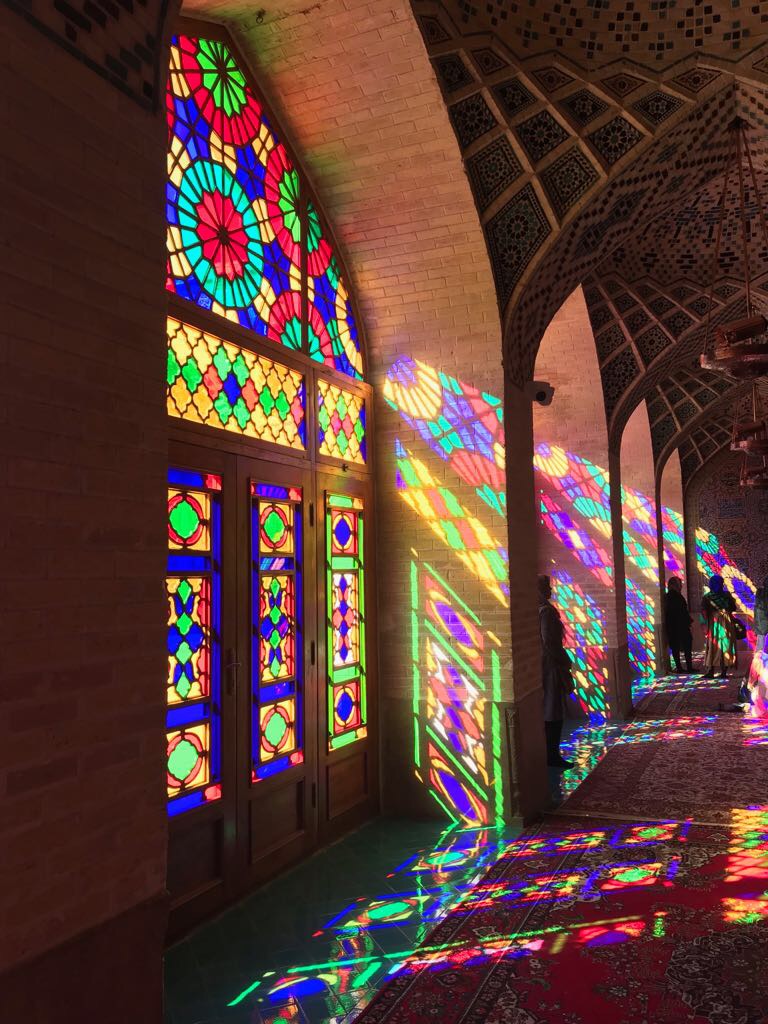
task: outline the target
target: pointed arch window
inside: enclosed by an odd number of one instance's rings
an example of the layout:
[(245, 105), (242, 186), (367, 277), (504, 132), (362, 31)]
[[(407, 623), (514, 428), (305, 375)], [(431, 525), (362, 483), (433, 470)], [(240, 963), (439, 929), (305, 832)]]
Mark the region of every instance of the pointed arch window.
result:
[(363, 378), (363, 360), (357, 321), (339, 259), (304, 180), (232, 50), (226, 41), (181, 34), (172, 37), (167, 95), (168, 173), (166, 202), (168, 258), (167, 289), (179, 297), (291, 350), (300, 351), (328, 368), (356, 379)]

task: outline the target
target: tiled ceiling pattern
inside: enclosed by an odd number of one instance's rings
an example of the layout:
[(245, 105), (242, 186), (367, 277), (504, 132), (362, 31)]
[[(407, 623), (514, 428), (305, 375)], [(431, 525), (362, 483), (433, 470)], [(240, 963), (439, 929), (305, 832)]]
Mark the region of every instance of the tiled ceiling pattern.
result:
[(622, 59), (633, 62), (648, 70), (656, 70), (674, 65), (691, 52), (715, 53), (725, 61), (737, 61), (754, 49), (768, 30), (768, 8), (765, 3), (746, 0), (577, 0), (571, 3), (551, 0), (446, 0), (446, 9), (467, 32), (495, 31), (518, 58), (555, 53), (565, 55), (583, 68), (598, 68)]
[[(683, 431), (676, 446), (668, 446), (657, 465), (657, 473), (661, 473), (664, 464), (677, 445), (679, 449), (684, 488), (698, 469), (730, 443), (734, 419), (751, 419), (753, 414), (752, 388), (750, 384), (740, 384), (731, 394), (724, 396), (727, 400), (714, 405), (698, 419), (693, 422), (688, 430)], [(768, 406), (768, 380), (759, 382), (759, 398), (764, 411)]]
[[(575, 287), (583, 283), (596, 340), (612, 444), (617, 444), (632, 410), (644, 399), (662, 412), (653, 423), (654, 455), (666, 458), (712, 402), (714, 412), (741, 392), (736, 382), (703, 374), (697, 362), (710, 325), (742, 315), (745, 309), (737, 178), (730, 181), (719, 265), (714, 264), (722, 175), (728, 156), (728, 127), (737, 115), (748, 120), (760, 187), (768, 186), (768, 4), (677, 2), (673, 0), (589, 0), (571, 6), (545, 1), (414, 0), (414, 7), (454, 125), (485, 232), (503, 320), (505, 367), (518, 385), (532, 376), (538, 344), (551, 318)], [(759, 286), (768, 281), (768, 253), (761, 234), (756, 199), (747, 178), (746, 200), (750, 261)], [(768, 282), (759, 303), (768, 310)]]

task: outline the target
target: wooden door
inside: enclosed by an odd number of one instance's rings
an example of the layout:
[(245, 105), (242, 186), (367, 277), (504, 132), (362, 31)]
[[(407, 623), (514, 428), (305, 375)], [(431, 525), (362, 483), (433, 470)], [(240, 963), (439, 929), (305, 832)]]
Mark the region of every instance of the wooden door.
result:
[(172, 899), (171, 937), (179, 935), (193, 924), (376, 812), (378, 779), (372, 601), (372, 496), (369, 481), (342, 471), (313, 474), (312, 468), (173, 440), (169, 476), (169, 542), (167, 586), (169, 603), (169, 698), (166, 727), (171, 758), (168, 779), (170, 826), (168, 885)]
[(377, 808), (378, 775), (375, 659), (372, 655), (375, 632), (372, 593), (373, 564), (372, 491), (368, 481), (342, 472), (319, 474), (316, 480), (318, 589), (317, 603), (321, 616), (318, 645), (319, 685), (324, 691), (318, 716), (319, 829), (322, 839), (329, 840), (369, 817)]
[(216, 909), (231, 896), (237, 858), (236, 815), (236, 717), (234, 668), (236, 591), (235, 536), (236, 463), (234, 457), (218, 450), (171, 442), (168, 478), (168, 559), (166, 581), (168, 608), (168, 660), (166, 725), (169, 840), (167, 882), (172, 902), (174, 931)]
[(311, 474), (303, 469), (239, 456), (238, 461), (238, 662), (238, 842), (243, 884), (252, 884), (272, 875), (312, 850), (317, 844), (317, 819), (316, 734), (312, 727), (317, 707), (315, 564), (315, 547), (312, 536), (312, 509)]

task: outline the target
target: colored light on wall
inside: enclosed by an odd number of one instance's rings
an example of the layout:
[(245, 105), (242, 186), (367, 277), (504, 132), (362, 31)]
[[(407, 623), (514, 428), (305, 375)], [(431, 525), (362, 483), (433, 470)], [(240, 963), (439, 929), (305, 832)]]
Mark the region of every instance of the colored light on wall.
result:
[(430, 528), (458, 557), (469, 571), (481, 581), (503, 606), (508, 606), (508, 552), (479, 519), (472, 515), (450, 489), (440, 484), (423, 461), (416, 457), (398, 441), (396, 441), (397, 471), (397, 485), (403, 499), (427, 524)]
[(633, 579), (626, 577), (626, 589), (627, 627), (630, 663), (638, 675), (643, 676), (651, 675), (655, 671), (656, 659), (655, 630), (654, 622), (655, 616), (655, 605), (653, 599), (644, 593)]
[(753, 616), (756, 588), (752, 580), (732, 562), (725, 548), (716, 536), (703, 528), (699, 527), (696, 532), (696, 551), (698, 568), (702, 578), (702, 583), (706, 587), (710, 576), (716, 574), (722, 576), (727, 587), (734, 596), (739, 611), (751, 618)]
[[(358, 334), (348, 293), (336, 258), (311, 201), (303, 209), (299, 174), (230, 48), (224, 42), (178, 35), (171, 42), (166, 104), (168, 132), (168, 174), (166, 196), (168, 266), (167, 289), (178, 296), (288, 348), (302, 350), (325, 365), (353, 377), (362, 377), (362, 362)], [(307, 286), (308, 319), (302, 313), (302, 290)]]
[(613, 570), (610, 557), (604, 548), (593, 541), (588, 535), (555, 500), (550, 494), (540, 491), (539, 501), (540, 521), (548, 530), (556, 536), (595, 577), (602, 584), (607, 587), (613, 587)]
[(327, 494), (325, 515), (326, 529), (327, 675), (328, 746), (331, 751), (367, 736), (367, 715), (364, 504), (361, 498), (343, 495)]
[(574, 685), (573, 699), (577, 701), (582, 711), (595, 723), (603, 721), (608, 715), (607, 694), (608, 679), (607, 658), (607, 641), (604, 622), (604, 614), (598, 603), (583, 590), (565, 570), (557, 570), (550, 576), (554, 604), (559, 609), (566, 627), (565, 645), (571, 656)]
[(411, 609), (412, 613), (414, 761), (417, 778), (426, 785), (432, 797), (452, 821), (469, 826), (503, 823), (503, 784), (499, 712), (500, 690), (499, 641), (482, 630), (479, 618), (429, 563), (414, 560), (411, 564)]
[(303, 762), (303, 693), (302, 636), (303, 607), (302, 562), (302, 489), (252, 481), (251, 485), (252, 615), (252, 722), (252, 781), (257, 782)]
[(506, 508), (505, 453), (502, 401), (410, 357), (399, 357), (390, 369), (383, 387), (384, 398), (421, 437), (441, 460), (448, 463), (459, 479), (476, 489), (476, 493), (496, 512), (503, 516)]
[(168, 318), (167, 411), (173, 417), (222, 429), (297, 450), (306, 449), (305, 382), (302, 374), (265, 357), (174, 319)]
[(168, 475), (168, 560), (166, 582), (168, 605), (167, 641), (168, 655), (166, 741), (168, 813), (174, 815), (220, 798), (220, 681), (221, 659), (220, 644), (221, 480), (218, 476), (171, 468)]
[(322, 379), (318, 379), (318, 450), (320, 454), (359, 464), (365, 464), (367, 455), (366, 416), (365, 399)]

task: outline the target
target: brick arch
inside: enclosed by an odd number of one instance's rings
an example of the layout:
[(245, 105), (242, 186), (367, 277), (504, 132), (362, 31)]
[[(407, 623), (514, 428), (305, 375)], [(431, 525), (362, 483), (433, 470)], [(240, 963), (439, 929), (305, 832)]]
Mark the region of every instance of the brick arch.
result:
[[(532, 9), (528, 23), (520, 10), (510, 16), (458, 2), (421, 2), (415, 5), (430, 56), (441, 84), (486, 236), (504, 326), (505, 360), (510, 380), (518, 384), (530, 377), (539, 340), (563, 300), (622, 242), (685, 195), (696, 192), (716, 175), (726, 159), (723, 145), (726, 126), (737, 112), (747, 113), (764, 127), (765, 69), (756, 32), (761, 17), (735, 35), (724, 31), (725, 15), (716, 19), (719, 27), (696, 54), (672, 45), (663, 31), (649, 27), (665, 17), (650, 10), (636, 29), (638, 40), (608, 66), (601, 47), (580, 54), (574, 40), (559, 39), (556, 54), (542, 45), (554, 25), (574, 14)], [(630, 349), (610, 367), (608, 388), (620, 395), (646, 368)], [(574, 8), (578, 17), (606, 21), (607, 12)], [(642, 49), (653, 57), (650, 64), (632, 58)], [(646, 337), (646, 346), (660, 343)], [(673, 329), (681, 331), (682, 316)], [(609, 394), (609, 405), (619, 403)]]

